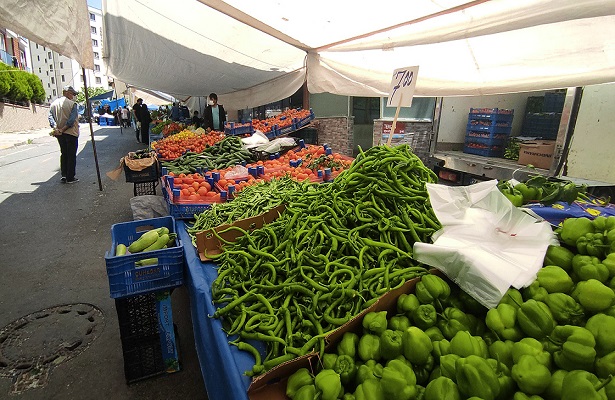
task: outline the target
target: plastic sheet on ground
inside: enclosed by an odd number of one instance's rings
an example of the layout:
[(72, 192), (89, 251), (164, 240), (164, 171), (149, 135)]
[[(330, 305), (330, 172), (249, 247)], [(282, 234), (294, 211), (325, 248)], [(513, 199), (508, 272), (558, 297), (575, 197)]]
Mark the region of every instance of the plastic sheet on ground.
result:
[(143, 195), (141, 196), (136, 196), (131, 198), (130, 203), (133, 215), (133, 220), (139, 220), (155, 218), (169, 215), (168, 208), (164, 198), (162, 196), (150, 195)]
[(434, 234), (433, 244), (423, 243), (414, 243), (414, 258), (421, 262), (439, 269), (468, 293), (488, 308), (494, 308), (510, 286), (520, 288), (528, 285), (535, 279), (537, 271), (541, 268), (546, 250), (549, 244), (557, 242), (551, 226), (546, 222), (541, 222), (513, 206), (510, 202), (498, 189), (496, 179), (468, 186), (459, 186), (455, 187), (433, 184), (426, 184), (435, 213), (444, 228)]

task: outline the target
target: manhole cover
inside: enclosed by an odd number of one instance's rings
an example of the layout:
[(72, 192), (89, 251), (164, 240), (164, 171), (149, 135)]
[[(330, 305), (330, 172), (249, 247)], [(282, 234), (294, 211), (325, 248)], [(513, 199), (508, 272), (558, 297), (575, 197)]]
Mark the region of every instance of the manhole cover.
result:
[(79, 303), (59, 306), (46, 309), (21, 317), (0, 330), (0, 377), (12, 378), (13, 382), (10, 393), (19, 393), (25, 390), (42, 386), (46, 384), (52, 368), (76, 356), (86, 349), (98, 336), (104, 325), (104, 317), (101, 310), (90, 304)]

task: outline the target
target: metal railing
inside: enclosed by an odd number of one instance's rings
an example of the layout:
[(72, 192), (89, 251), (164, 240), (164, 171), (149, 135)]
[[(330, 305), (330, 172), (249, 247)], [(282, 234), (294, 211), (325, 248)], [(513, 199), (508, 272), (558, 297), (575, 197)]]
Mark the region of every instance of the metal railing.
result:
[(13, 66), (12, 55), (3, 50), (0, 50), (0, 57), (2, 61), (3, 62), (8, 65), (11, 66)]

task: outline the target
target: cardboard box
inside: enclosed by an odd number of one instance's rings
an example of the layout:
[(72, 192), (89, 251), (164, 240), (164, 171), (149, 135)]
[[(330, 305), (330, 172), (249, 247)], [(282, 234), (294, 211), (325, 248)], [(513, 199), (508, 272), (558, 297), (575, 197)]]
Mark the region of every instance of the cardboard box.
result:
[[(300, 368), (306, 368), (313, 373), (320, 369), (320, 364), (319, 354), (314, 352), (301, 357), (297, 358), (276, 367), (264, 374), (255, 378), (248, 389), (248, 396), (250, 400), (288, 400), (285, 394), (287, 378)], [(397, 314), (397, 299), (402, 294), (414, 293), (416, 284), (421, 278), (416, 278), (408, 281), (402, 286), (383, 295), (371, 306), (329, 334), (325, 339), (325, 353), (336, 352), (336, 347), (345, 332), (356, 332), (360, 337), (363, 333), (362, 321), (365, 314), (372, 311), (387, 311), (387, 319)], [(444, 274), (437, 270), (433, 269), (429, 272), (437, 275), (448, 281)]]
[(530, 164), (537, 168), (550, 169), (552, 162), (555, 145), (555, 141), (537, 141), (533, 142), (525, 142), (520, 144), (518, 164), (522, 165), (526, 165)]
[(235, 223), (222, 225), (196, 234), (197, 249), (199, 254), (200, 260), (205, 262), (212, 260), (206, 256), (219, 254), (223, 251), (222, 244), (214, 232), (225, 241), (235, 242), (241, 235), (241, 231), (236, 229), (228, 229), (234, 227), (238, 227), (246, 231), (250, 232), (276, 220), (285, 209), (285, 205), (281, 205), (263, 214), (253, 217), (237, 221)]

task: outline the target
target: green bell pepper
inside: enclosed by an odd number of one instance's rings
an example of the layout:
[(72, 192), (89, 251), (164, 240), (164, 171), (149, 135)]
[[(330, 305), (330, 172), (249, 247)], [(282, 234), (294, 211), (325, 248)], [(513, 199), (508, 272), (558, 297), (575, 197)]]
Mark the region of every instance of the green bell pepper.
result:
[(543, 393), (544, 397), (549, 400), (554, 399), (561, 399), (562, 395), (562, 385), (564, 379), (569, 372), (565, 370), (557, 370), (552, 373), (550, 384), (547, 388)]
[(379, 335), (383, 333), (387, 328), (387, 311), (381, 311), (379, 312), (369, 312), (363, 317), (362, 326), (369, 331), (375, 335)]
[(586, 329), (591, 332), (595, 339), (596, 343), (596, 349), (597, 355), (601, 357), (614, 351), (615, 351), (615, 317), (600, 313), (590, 317), (585, 326)]
[(487, 308), (478, 301), (473, 297), (464, 291), (460, 289), (456, 297), (460, 300), (462, 306), (454, 306), (459, 308), (465, 312), (473, 315), (482, 316), (488, 311)]
[(513, 366), (511, 370), (512, 376), (521, 391), (529, 395), (540, 394), (546, 390), (550, 383), (551, 378), (551, 374), (550, 370), (533, 356), (529, 355), (522, 355), (519, 359)]
[(383, 393), (387, 399), (411, 400), (415, 398), (417, 393), (416, 386), (417, 380), (412, 367), (403, 361), (396, 359), (388, 362), (382, 372), (382, 377), (381, 381)]
[(572, 258), (574, 257), (574, 253), (568, 249), (561, 246), (549, 245), (546, 252), (545, 258), (543, 264), (545, 266), (550, 265), (554, 265), (558, 266), (566, 271), (570, 271), (572, 267)]
[(414, 370), (418, 384), (423, 385), (427, 383), (435, 365), (435, 358), (430, 354), (428, 357), (426, 362), (422, 364), (413, 365)]
[(423, 304), (432, 304), (441, 306), (441, 302), (446, 300), (449, 296), (451, 290), (449, 285), (441, 278), (438, 276), (429, 274), (422, 276), (420, 281), (416, 283), (415, 293), (419, 301)]
[(437, 313), (435, 307), (431, 304), (422, 304), (415, 310), (412, 316), (413, 321), (416, 326), (421, 329), (425, 330), (435, 325), (437, 320)]
[(465, 358), (461, 358), (456, 361), (456, 383), (461, 394), (468, 397), (473, 396), (477, 396), (484, 400), (495, 400), (500, 392), (500, 387), (498, 378), (486, 359), (475, 355), (471, 355)]
[(505, 365), (510, 368), (513, 364), (512, 352), (514, 343), (512, 340), (507, 340), (505, 341), (495, 341), (488, 347), (489, 351), (489, 356), (494, 359), (497, 360)]
[(488, 328), (495, 332), (499, 339), (516, 341), (521, 339), (524, 335), (516, 325), (516, 317), (517, 309), (511, 305), (505, 304), (499, 304), (497, 307), (489, 310), (486, 315), (485, 322)]
[(471, 355), (475, 355), (480, 357), (487, 358), (488, 356), (488, 348), (485, 342), (481, 337), (473, 336), (467, 331), (460, 331), (450, 340), (450, 349), (451, 353), (463, 357), (467, 357)]
[(427, 363), (429, 356), (433, 349), (433, 347), (430, 337), (423, 331), (416, 327), (410, 327), (404, 332), (402, 337), (403, 349), (403, 354), (407, 360), (411, 362), (414, 365), (421, 365)]
[(524, 198), (522, 193), (514, 187), (508, 182), (503, 181), (498, 184), (498, 188), (503, 195), (516, 207), (521, 207), (524, 203)]
[(612, 306), (615, 300), (615, 294), (612, 289), (606, 286), (600, 281), (593, 279), (588, 279), (590, 280), (578, 282), (571, 295), (576, 300), (587, 310), (593, 313), (596, 313), (607, 309)]
[(588, 233), (594, 233), (595, 228), (591, 220), (585, 217), (579, 218), (568, 218), (563, 221), (562, 227), (560, 233), (559, 231), (560, 238), (565, 244), (572, 247), (576, 247), (576, 241), (582, 236)]
[(592, 370), (596, 355), (595, 345), (596, 345), (595, 339), (590, 331), (582, 327), (567, 325), (555, 327), (548, 339), (559, 348), (553, 354), (553, 359), (555, 363), (559, 368), (571, 371), (577, 369)]
[(445, 337), (450, 340), (460, 331), (469, 331), (471, 322), (466, 313), (457, 308), (449, 307), (444, 310), (438, 323), (438, 326)]
[(325, 353), (322, 358), (322, 362), (324, 370), (325, 369), (333, 369), (338, 356), (336, 355), (338, 354), (330, 353)]
[(355, 391), (354, 395), (356, 400), (386, 400), (380, 380), (374, 379), (367, 379), (362, 383), (358, 385)]
[(286, 395), (292, 399), (294, 399), (297, 392), (302, 387), (310, 385), (314, 385), (314, 378), (308, 370), (307, 368), (300, 368), (288, 378), (287, 382), (286, 391)]
[(609, 217), (602, 216), (598, 216), (593, 219), (592, 223), (594, 226), (596, 232), (600, 232), (604, 234), (611, 230), (615, 229), (615, 216), (607, 216)]
[(595, 279), (603, 283), (607, 281), (609, 277), (609, 271), (607, 267), (599, 261), (598, 257), (578, 254), (573, 257), (573, 270), (579, 280), (584, 281), (591, 279)]
[(518, 290), (513, 288), (509, 288), (500, 301), (499, 304), (508, 304), (518, 309), (523, 302), (524, 301), (520, 291)]
[(522, 331), (527, 335), (534, 338), (541, 339), (543, 338), (551, 332), (555, 326), (555, 322), (552, 313), (546, 304), (542, 302), (531, 299), (523, 303), (520, 307), (517, 313), (517, 321)]
[(381, 358), (380, 347), (380, 339), (378, 336), (371, 334), (364, 334), (360, 339), (358, 347), (358, 354), (360, 359), (364, 361), (372, 360), (378, 360)]
[(514, 189), (518, 190), (522, 194), (523, 200), (523, 204), (527, 204), (529, 202), (541, 199), (542, 195), (542, 191), (540, 188), (532, 186), (527, 186), (525, 183), (521, 182), (514, 185)]
[(419, 300), (415, 294), (402, 294), (398, 297), (397, 304), (397, 310), (399, 314), (404, 314), (410, 318), (413, 313), (420, 304)]
[(369, 379), (375, 379), (379, 380), (382, 376), (383, 366), (375, 360), (369, 360), (358, 367), (356, 377), (356, 383), (360, 384), (364, 382)]
[(595, 375), (589, 372), (581, 370), (575, 370), (569, 372), (565, 377), (562, 384), (562, 400), (577, 400), (581, 399), (586, 400), (605, 400), (606, 394), (603, 396), (600, 392), (604, 393), (603, 387), (609, 382), (607, 381), (601, 383)]
[(440, 360), (440, 372), (441, 376), (444, 376), (454, 380), (456, 379), (456, 361), (462, 357), (455, 354), (446, 354), (448, 355), (441, 356), (439, 362)]
[(340, 376), (341, 383), (344, 385), (347, 385), (355, 379), (357, 368), (354, 361), (354, 358), (348, 355), (341, 355), (337, 357), (333, 370)]
[(583, 308), (570, 296), (564, 293), (551, 293), (546, 297), (545, 302), (551, 311), (554, 318), (559, 324), (578, 325), (582, 325), (585, 318), (585, 314)]
[(446, 339), (440, 329), (436, 326), (433, 326), (425, 330), (425, 333), (429, 336), (432, 341), (433, 342), (438, 341)]
[[(484, 336), (488, 330), (486, 325), (484, 321), (486, 314), (480, 318), (467, 312), (466, 316), (469, 322), (469, 332), (474, 336)], [(485, 341), (488, 338), (484, 337)]]
[(609, 278), (611, 278), (615, 277), (615, 253), (611, 253), (606, 256), (606, 258), (602, 260), (602, 264), (608, 269), (609, 273)]
[(540, 286), (545, 288), (550, 293), (568, 293), (573, 289), (574, 284), (571, 278), (565, 270), (558, 266), (553, 265), (549, 265), (540, 269), (537, 274), (537, 280)]
[(451, 353), (451, 346), (449, 341), (445, 339), (442, 340), (433, 342), (432, 343), (433, 347), (432, 354), (438, 361), (440, 357)]
[(315, 376), (314, 381), (316, 391), (320, 393), (320, 400), (335, 400), (343, 394), (343, 389), (342, 384), (340, 379), (340, 375), (333, 370), (327, 369), (323, 369)]
[(522, 392), (516, 392), (513, 397), (513, 400), (544, 400), (543, 397), (536, 395), (528, 395)]
[(549, 294), (545, 288), (541, 287), (538, 281), (534, 281), (531, 285), (523, 289), (523, 297), (525, 300), (529, 300), (544, 301), (547, 295)]
[(402, 354), (403, 345), (402, 340), (403, 333), (401, 331), (385, 330), (380, 336), (380, 349), (381, 357), (386, 360), (392, 360), (396, 358)]
[(601, 233), (588, 233), (583, 236), (577, 239), (576, 244), (577, 250), (580, 254), (593, 256), (602, 258), (605, 253), (605, 249), (610, 248), (606, 243), (606, 237)]
[(596, 375), (600, 378), (607, 378), (612, 375), (615, 375), (615, 351), (612, 352), (602, 357), (596, 359), (595, 364), (595, 369)]
[(426, 386), (424, 400), (460, 400), (461, 398), (459, 391), (455, 382), (449, 378), (443, 376), (433, 380)]
[(298, 389), (293, 398), (292, 396), (291, 399), (296, 400), (312, 400), (316, 398), (317, 394), (316, 388), (313, 384), (311, 385), (307, 385), (302, 387)]
[(549, 369), (551, 366), (551, 354), (544, 350), (543, 344), (537, 340), (533, 338), (524, 338), (517, 342), (513, 343), (512, 353), (513, 363), (517, 364), (523, 355), (530, 355), (534, 357), (540, 363)]
[(341, 400), (356, 400), (354, 394), (349, 393), (345, 393)]
[(500, 388), (500, 392), (496, 398), (498, 400), (507, 400), (511, 398), (516, 389), (516, 382), (512, 379), (510, 370), (505, 364), (498, 361), (494, 359), (487, 359), (488, 362), (492, 369), (495, 373), (497, 377)]
[(337, 347), (337, 354), (341, 356), (342, 355), (346, 355), (350, 356), (354, 358), (356, 356), (356, 352), (359, 341), (360, 340), (358, 335), (352, 332), (345, 332), (342, 338)]
[(410, 321), (405, 315), (398, 315), (393, 317), (389, 320), (388, 327), (390, 330), (404, 331), (409, 327), (411, 326)]

